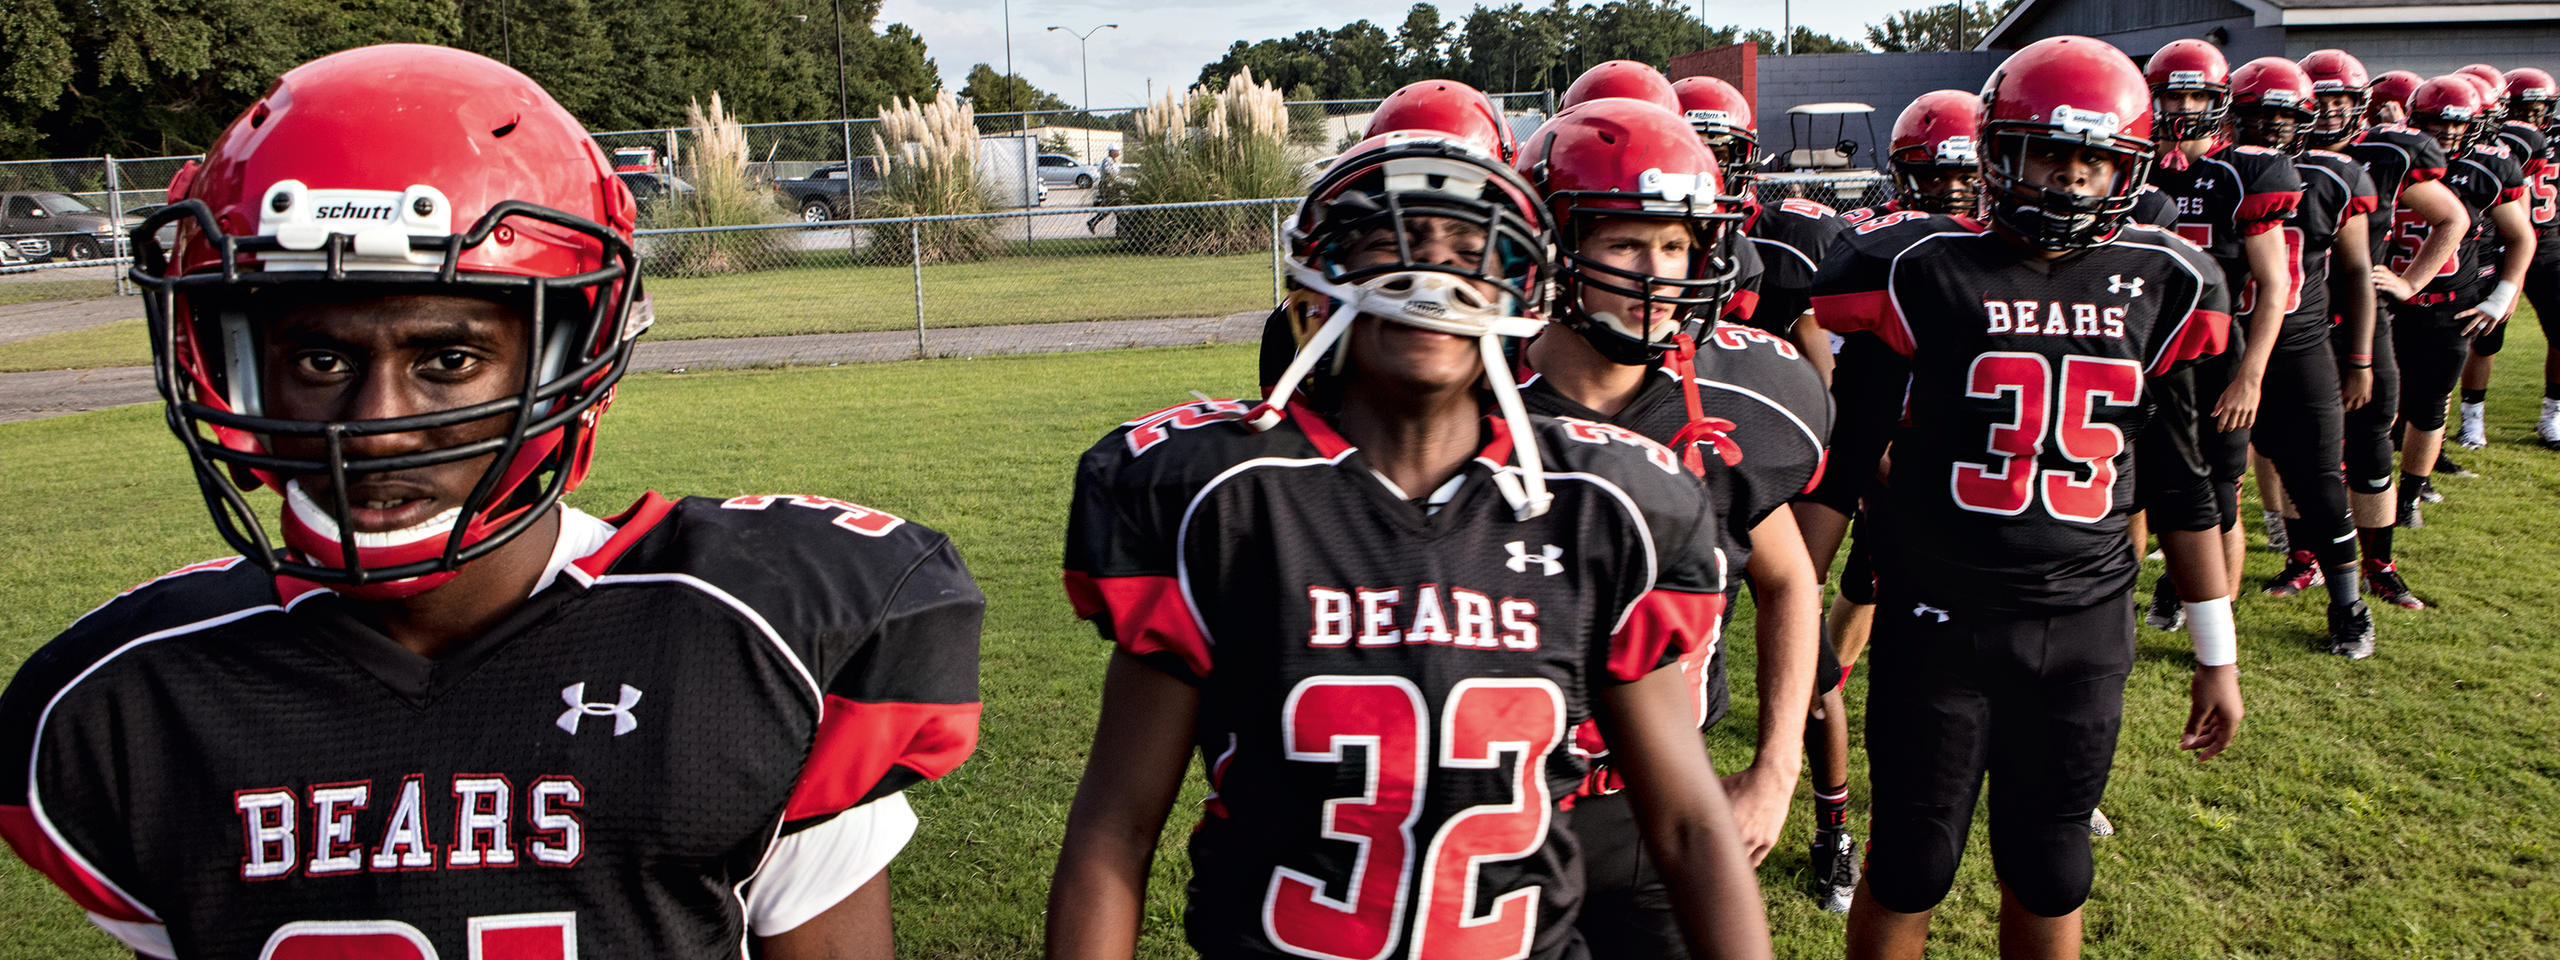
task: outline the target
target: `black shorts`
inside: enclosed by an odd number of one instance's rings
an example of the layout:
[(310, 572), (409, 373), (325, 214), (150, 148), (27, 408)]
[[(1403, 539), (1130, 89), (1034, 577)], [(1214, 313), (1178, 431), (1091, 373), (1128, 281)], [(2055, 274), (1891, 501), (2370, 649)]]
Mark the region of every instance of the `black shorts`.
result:
[(2087, 823), (2107, 784), (2121, 722), (2123, 690), (2135, 653), (2131, 594), (2047, 619), (1975, 619), (1921, 604), (1907, 592), (1889, 588), (1875, 622), (1865, 726), (1872, 782), (1873, 820), (1866, 879), (1880, 906), (1910, 914), (1934, 907), (1952, 885), (1986, 773), (1990, 776), (1989, 833), (1996, 873), (2027, 909), (2041, 916), (2064, 916), (2086, 900), (2092, 872)]
[(1586, 882), (1585, 896), (1575, 926), (1593, 958), (1686, 958), (1686, 946), (1673, 913), (1670, 895), (1656, 865), (1646, 850), (1626, 793), (1579, 797), (1570, 814), (1571, 827), (1582, 850)]
[(2293, 500), (2307, 529), (2319, 533), (2324, 543), (2294, 543), (2295, 550), (2311, 550), (2329, 564), (2353, 560), (2353, 529), (2342, 468), (2343, 416), (2338, 369), (2332, 352), (2322, 343), (2303, 346), (2280, 346), (2272, 355), (2263, 383), (2258, 419), (2252, 432), (2259, 452), (2277, 466), (2286, 494)]
[(1812, 690), (1814, 698), (1817, 699), (1844, 685), (1845, 675), (1836, 652), (1827, 635), (1817, 645), (1817, 658)]
[(2536, 314), (2549, 349), (2560, 351), (2560, 257), (2545, 258), (2538, 253), (2527, 273), (2522, 292)]
[(2442, 430), (2446, 422), (2448, 401), (2459, 382), (2462, 370), (2470, 355), (2471, 338), (2460, 332), (2465, 323), (2447, 309), (2405, 307), (2393, 311), (2393, 334), (2401, 375), (2401, 417), (2420, 431)]
[[(2389, 491), (2396, 474), (2396, 443), (2395, 428), (2399, 414), (2400, 374), (2391, 324), (2386, 313), (2377, 317), (2371, 340), (2372, 399), (2364, 406), (2344, 412), (2342, 424), (2344, 480), (2350, 491), (2377, 495)], [(2344, 336), (2333, 331), (2330, 348), (2343, 377), (2349, 369), (2347, 355), (2349, 347)]]

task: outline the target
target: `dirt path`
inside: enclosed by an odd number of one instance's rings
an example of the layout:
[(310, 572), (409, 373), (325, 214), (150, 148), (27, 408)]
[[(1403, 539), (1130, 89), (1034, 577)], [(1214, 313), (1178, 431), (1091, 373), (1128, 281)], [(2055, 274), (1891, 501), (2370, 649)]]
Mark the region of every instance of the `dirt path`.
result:
[(141, 299), (129, 297), (108, 297), (88, 300), (46, 301), (12, 305), (0, 310), (0, 343), (7, 343), (53, 333), (73, 331), (120, 320), (139, 318), (144, 314)]
[[(1259, 339), (1265, 314), (1256, 311), (1222, 317), (1037, 324), (927, 330), (928, 356), (951, 357), (1104, 350), (1137, 347), (1253, 342)], [(650, 342), (644, 336), (634, 361), (634, 370), (655, 371), (822, 365), (916, 359), (918, 355), (916, 334), (908, 331)], [(157, 400), (148, 367), (0, 374), (0, 422), (37, 419)], [(77, 301), (66, 308), (125, 301)], [(123, 317), (114, 316), (64, 328), (73, 329)], [(12, 312), (11, 329), (22, 314)]]

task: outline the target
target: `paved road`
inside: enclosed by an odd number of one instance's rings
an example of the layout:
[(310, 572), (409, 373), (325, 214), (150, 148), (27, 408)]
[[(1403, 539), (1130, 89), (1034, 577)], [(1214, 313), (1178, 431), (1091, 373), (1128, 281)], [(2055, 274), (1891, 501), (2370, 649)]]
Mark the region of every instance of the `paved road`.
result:
[[(927, 332), (928, 356), (951, 357), (1104, 350), (1134, 347), (1253, 342), (1259, 339), (1265, 314), (1250, 311), (1222, 317), (1016, 325), (934, 329)], [(873, 362), (914, 359), (919, 355), (914, 331), (902, 331), (705, 340), (642, 341), (634, 361), (635, 370), (666, 371)], [(0, 374), (0, 422), (37, 419), (157, 400), (148, 367)]]
[(111, 297), (91, 300), (45, 301), (0, 307), (0, 344), (53, 333), (72, 331), (124, 319), (141, 318), (144, 305), (139, 298)]

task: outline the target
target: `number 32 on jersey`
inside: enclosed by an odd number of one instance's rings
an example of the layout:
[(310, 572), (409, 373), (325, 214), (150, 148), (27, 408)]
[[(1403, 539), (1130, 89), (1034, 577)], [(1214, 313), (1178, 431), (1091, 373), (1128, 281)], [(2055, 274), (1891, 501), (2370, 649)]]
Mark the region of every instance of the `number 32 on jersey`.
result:
[[(1983, 462), (1954, 461), (1950, 483), (1954, 501), (1966, 510), (2009, 516), (2022, 514), (2039, 498), (2048, 514), (2060, 520), (2087, 523), (2103, 520), (2111, 509), (2117, 473), (2114, 462), (2127, 441), (2120, 427), (2098, 420), (2102, 408), (2132, 408), (2141, 401), (2142, 369), (2135, 361), (2076, 355), (2063, 356), (2057, 379), (2052, 358), (2033, 352), (1988, 352), (1976, 358), (1967, 373), (1967, 398), (2008, 401), (2010, 419), (1990, 425), (1987, 441), (1989, 457)], [(2049, 440), (2073, 468), (2039, 469), (2037, 463)]]
[[(1545, 842), (1553, 807), (1542, 767), (1565, 733), (1565, 703), (1559, 687), (1544, 678), (1478, 678), (1461, 681), (1451, 689), (1434, 731), (1420, 688), (1404, 677), (1326, 675), (1301, 680), (1285, 701), (1282, 734), (1288, 760), (1322, 764), (1358, 763), (1367, 791), (1324, 801), (1321, 838), (1358, 845), (1348, 877), (1321, 878), (1287, 867), (1275, 868), (1261, 909), (1265, 934), (1276, 947), (1302, 957), (1371, 960), (1393, 953), (1405, 926), (1409, 890), (1420, 901), (1410, 954), (1417, 959), (1523, 957), (1536, 934), (1541, 891), (1532, 886), (1499, 894), (1484, 915), (1475, 915), (1479, 864), (1529, 856)], [(1418, 851), (1415, 834), (1432, 766), (1455, 770), (1510, 770), (1509, 802), (1477, 804), (1450, 815)]]

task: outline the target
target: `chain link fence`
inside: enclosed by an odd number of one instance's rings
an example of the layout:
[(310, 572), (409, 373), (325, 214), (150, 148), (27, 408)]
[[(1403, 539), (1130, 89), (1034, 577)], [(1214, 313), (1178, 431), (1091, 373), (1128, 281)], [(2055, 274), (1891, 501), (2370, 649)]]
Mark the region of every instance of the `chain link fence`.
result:
[(1839, 212), (1883, 203), (1891, 199), (1894, 189), (1891, 177), (1875, 171), (1842, 171), (1844, 172), (1763, 174), (1753, 179), (1750, 184), (1757, 199), (1764, 205), (1776, 204), (1786, 199), (1807, 199), (1824, 204)]

